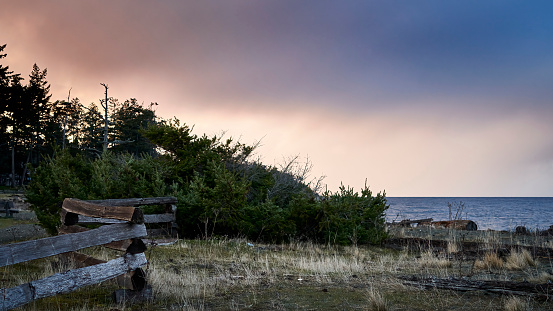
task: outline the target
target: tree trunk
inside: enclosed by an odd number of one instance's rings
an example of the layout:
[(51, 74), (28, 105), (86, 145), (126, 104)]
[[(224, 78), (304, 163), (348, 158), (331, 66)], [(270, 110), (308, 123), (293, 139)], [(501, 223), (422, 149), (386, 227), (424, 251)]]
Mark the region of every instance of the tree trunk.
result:
[(34, 144), (31, 140), (31, 144), (30, 149), (28, 154), (27, 159), (23, 168), (23, 172), (21, 177), (20, 180), (20, 185), (24, 186), (25, 177), (27, 173), (27, 167), (30, 161), (32, 154), (32, 153), (34, 146)]
[(16, 187), (15, 169), (15, 143), (16, 142), (12, 141), (12, 150), (11, 154), (12, 156), (11, 160), (12, 170), (12, 187), (16, 188), (17, 186)]

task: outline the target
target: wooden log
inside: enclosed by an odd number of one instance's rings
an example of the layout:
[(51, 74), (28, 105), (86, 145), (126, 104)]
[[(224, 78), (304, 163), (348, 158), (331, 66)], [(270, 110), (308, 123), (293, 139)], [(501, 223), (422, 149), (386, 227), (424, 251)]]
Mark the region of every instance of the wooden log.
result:
[(397, 222), (388, 223), (391, 225), (400, 226), (410, 226), (411, 224), (418, 223), (416, 224), (421, 223), (431, 222), (434, 220), (431, 218), (427, 218), (425, 219), (419, 219), (413, 220), (407, 219)]
[(126, 254), (122, 257), (103, 263), (91, 266), (59, 273), (12, 288), (1, 290), (0, 298), (3, 309), (8, 310), (24, 305), (34, 300), (64, 293), (68, 293), (85, 286), (97, 284), (136, 269), (146, 264), (147, 262), (145, 255), (142, 253), (136, 255)]
[[(105, 244), (102, 245), (102, 246), (121, 251), (126, 252), (129, 247), (133, 242), (132, 239), (127, 239), (125, 240), (115, 241)], [(68, 226), (63, 225), (58, 228), (58, 232), (61, 234), (70, 234), (80, 232), (90, 231), (91, 229), (76, 225)], [(127, 222), (122, 222), (125, 223)]]
[(144, 222), (147, 223), (168, 223), (176, 221), (175, 216), (176, 215), (172, 214), (166, 213), (168, 214), (158, 214), (144, 215)]
[[(130, 239), (122, 240), (118, 241), (114, 241), (103, 245), (105, 247), (112, 249), (135, 254), (135, 253), (146, 252), (147, 248), (143, 241), (137, 238), (132, 238)], [(76, 225), (70, 226), (61, 225), (58, 231), (61, 234), (68, 234), (88, 231), (92, 229), (90, 229)]]
[(145, 225), (131, 224), (116, 224), (112, 225), (108, 225), (87, 231), (70, 234), (60, 235), (41, 239), (22, 242), (0, 246), (0, 267), (27, 261), (51, 256), (66, 252), (73, 251), (93, 246), (107, 244), (111, 242), (146, 236), (147, 233)]
[(477, 224), (474, 222), (470, 220), (451, 220), (449, 221), (443, 221), (427, 222), (423, 222), (419, 223), (419, 226), (430, 226), (436, 228), (447, 228), (459, 230), (476, 231), (477, 229)]
[[(79, 224), (109, 224), (124, 223), (127, 221), (122, 220), (102, 218), (84, 216), (79, 214), (77, 222)], [(156, 223), (175, 222), (175, 215), (167, 213), (168, 214), (149, 214), (143, 215), (144, 219), (144, 223)]]
[(175, 204), (179, 202), (176, 197), (152, 197), (148, 198), (135, 198), (117, 199), (95, 200), (87, 200), (87, 202), (107, 206), (131, 206), (152, 205)]
[(409, 285), (427, 289), (434, 289), (432, 288), (445, 289), (459, 291), (482, 291), (492, 293), (508, 295), (518, 295), (531, 296), (535, 298), (550, 300), (553, 296), (553, 284), (543, 283), (545, 284), (540, 284), (525, 282), (499, 281), (469, 280), (453, 278), (442, 279), (433, 277), (422, 278), (420, 277), (413, 276), (411, 277), (402, 277), (404, 285)]
[(122, 220), (114, 219), (102, 218), (85, 216), (81, 215), (78, 215), (77, 222), (79, 224), (111, 224), (126, 223), (126, 221)]
[(143, 289), (147, 286), (146, 278), (146, 274), (142, 268), (136, 268), (136, 269), (125, 274), (117, 277), (116, 281), (118, 285), (127, 289), (135, 291), (139, 291)]
[[(144, 271), (140, 268), (136, 268), (135, 270), (129, 272), (122, 275), (115, 277), (116, 281), (119, 286), (124, 287), (131, 290), (142, 290), (146, 285), (146, 275)], [(95, 265), (108, 262), (77, 252), (68, 252), (68, 253), (59, 254), (59, 258), (68, 266), (77, 268), (81, 268)]]
[(101, 205), (67, 197), (63, 202), (61, 215), (62, 217), (62, 223), (66, 225), (71, 225), (76, 224), (75, 220), (77, 220), (73, 214), (96, 217), (123, 220), (128, 222), (137, 223), (143, 223), (144, 219), (142, 210), (139, 209), (132, 206), (113, 206)]

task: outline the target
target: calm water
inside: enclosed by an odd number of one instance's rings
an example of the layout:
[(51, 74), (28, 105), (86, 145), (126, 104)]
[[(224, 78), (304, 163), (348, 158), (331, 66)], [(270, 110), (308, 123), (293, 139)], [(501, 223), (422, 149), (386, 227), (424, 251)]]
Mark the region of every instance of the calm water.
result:
[(458, 206), (461, 202), (465, 205), (462, 214), (462, 219), (469, 219), (477, 223), (479, 230), (491, 229), (496, 230), (513, 230), (517, 226), (522, 225), (532, 229), (548, 229), (553, 223), (553, 197), (536, 198), (506, 197), (497, 198), (493, 197), (462, 197), (458, 198), (452, 197), (387, 197), (390, 207), (386, 213), (386, 220), (390, 222), (395, 220), (432, 218), (436, 221), (449, 219), (449, 212), (448, 203), (453, 204), (452, 212), (454, 217)]

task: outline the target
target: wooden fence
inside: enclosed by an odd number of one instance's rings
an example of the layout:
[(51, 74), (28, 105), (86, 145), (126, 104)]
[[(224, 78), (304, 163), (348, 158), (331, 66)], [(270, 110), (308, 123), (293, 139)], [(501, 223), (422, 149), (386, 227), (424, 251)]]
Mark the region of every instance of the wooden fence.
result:
[[(64, 260), (72, 260), (79, 268), (60, 273), (11, 288), (1, 288), (0, 296), (2, 310), (9, 310), (23, 305), (35, 300), (63, 293), (68, 293), (85, 286), (96, 284), (116, 277), (117, 283), (127, 288), (114, 293), (115, 301), (120, 302), (130, 297), (151, 297), (151, 289), (146, 283), (146, 274), (140, 267), (148, 263), (144, 254), (146, 247), (141, 238), (148, 235), (145, 223), (163, 223), (168, 234), (174, 229), (176, 197), (158, 197), (156, 198), (140, 198), (84, 201), (70, 198), (65, 199), (62, 205), (60, 235), (51, 237), (0, 246), (0, 267), (57, 255)], [(101, 245), (125, 252), (122, 256), (106, 262), (75, 251), (97, 245)], [(155, 215), (144, 215), (139, 205), (164, 205), (166, 213)], [(90, 229), (78, 225), (91, 223), (103, 225), (95, 229)]]

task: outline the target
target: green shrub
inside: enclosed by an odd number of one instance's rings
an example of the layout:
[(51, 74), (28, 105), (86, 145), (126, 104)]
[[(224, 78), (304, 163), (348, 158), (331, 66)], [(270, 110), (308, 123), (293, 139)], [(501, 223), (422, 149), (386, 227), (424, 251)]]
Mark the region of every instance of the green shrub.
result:
[(372, 193), (366, 185), (362, 190), (360, 195), (351, 188), (346, 188), (342, 185), (337, 193), (326, 192), (321, 201), (322, 216), (320, 222), (320, 227), (322, 237), (326, 243), (347, 245), (348, 244), (378, 244), (386, 237), (385, 226), (385, 210), (389, 207), (384, 194), (379, 193), (373, 197)]
[(248, 159), (255, 147), (234, 143), (231, 138), (224, 141), (219, 137), (198, 137), (191, 133), (191, 128), (175, 122), (164, 122), (143, 132), (145, 136), (163, 150), (163, 156), (156, 158), (149, 156), (138, 157), (127, 154), (104, 153), (101, 157), (92, 160), (60, 151), (55, 157), (42, 163), (32, 174), (32, 181), (27, 193), (28, 200), (33, 206), (42, 225), (52, 233), (57, 232), (61, 203), (65, 198), (92, 199), (109, 199), (174, 195), (178, 197), (177, 218), (181, 236), (190, 238), (218, 236), (245, 237), (255, 241), (280, 242), (292, 239), (338, 244), (358, 244), (379, 243), (385, 238), (384, 213), (388, 207), (384, 193), (374, 196), (366, 185), (360, 194), (342, 186), (337, 193), (326, 192), (321, 196), (317, 192), (321, 179), (308, 183), (307, 177), (311, 167), (309, 161), (301, 163), (295, 158), (279, 168), (264, 165)]
[(249, 183), (230, 170), (226, 169), (223, 163), (215, 161), (208, 162), (204, 174), (196, 173), (188, 188), (187, 194), (183, 198), (179, 205), (180, 207), (177, 216), (177, 221), (181, 229), (181, 233), (188, 237), (210, 237), (214, 235), (234, 235), (241, 231), (239, 226), (242, 222), (243, 210), (247, 202), (246, 197), (249, 187)]
[(71, 198), (88, 199), (88, 193), (87, 184), (82, 181), (89, 181), (92, 175), (93, 168), (90, 162), (80, 155), (73, 156), (66, 152), (58, 152), (55, 157), (41, 163), (31, 175), (31, 183), (26, 192), (26, 196), (28, 201), (32, 206), (42, 226), (51, 234), (56, 234), (58, 226), (60, 225), (60, 216), (61, 204), (64, 198)]
[(61, 204), (65, 198), (76, 198), (84, 200), (99, 199), (110, 199), (175, 195), (175, 187), (170, 187), (168, 176), (170, 172), (164, 163), (149, 156), (138, 158), (128, 154), (114, 154), (109, 152), (105, 153), (99, 158), (91, 160), (79, 155), (73, 156), (65, 151), (61, 151), (54, 157), (41, 163), (31, 175), (31, 183), (26, 192), (27, 199), (31, 204), (42, 226), (46, 228), (50, 234), (56, 234), (60, 221)]

